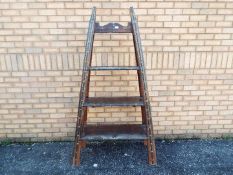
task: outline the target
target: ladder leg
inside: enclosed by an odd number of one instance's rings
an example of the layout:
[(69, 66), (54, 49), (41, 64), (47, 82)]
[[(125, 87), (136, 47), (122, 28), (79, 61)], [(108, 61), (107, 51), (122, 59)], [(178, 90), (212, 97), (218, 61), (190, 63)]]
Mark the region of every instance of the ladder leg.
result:
[[(86, 106), (84, 109), (84, 114), (82, 126), (84, 126), (82, 128), (82, 132), (84, 132), (84, 127), (87, 123), (87, 110), (88, 110)], [(83, 141), (80, 141), (81, 148), (86, 148), (86, 141), (82, 140)], [(89, 85), (89, 82), (88, 83)]]
[(153, 128), (151, 112), (149, 100), (148, 90), (147, 86), (145, 68), (144, 63), (144, 59), (140, 36), (136, 17), (133, 9), (132, 7), (130, 8), (131, 14), (131, 20), (133, 37), (135, 52), (137, 65), (141, 66), (139, 72), (138, 70), (139, 86), (140, 92), (140, 96), (142, 96), (144, 100), (145, 106), (142, 110), (142, 119), (143, 125), (145, 122), (147, 129), (147, 141), (144, 141), (144, 144), (147, 144), (148, 150), (148, 158), (149, 164), (153, 165), (157, 163), (156, 160), (156, 156), (155, 143), (153, 135)]
[(75, 142), (73, 154), (73, 165), (75, 165), (79, 166), (80, 164), (80, 157), (82, 144), (80, 138), (83, 126), (83, 118), (85, 117), (82, 117), (83, 109), (84, 108), (79, 106), (79, 113), (77, 119), (76, 129), (75, 136)]
[(92, 14), (89, 23), (87, 38), (85, 49), (84, 61), (83, 66), (82, 78), (80, 90), (79, 99), (79, 103), (77, 120), (75, 136), (75, 143), (73, 157), (73, 165), (80, 165), (80, 160), (81, 148), (83, 148), (86, 146), (86, 142), (80, 139), (82, 135), (84, 127), (84, 124), (86, 124), (87, 118), (87, 110), (83, 105), (84, 102), (86, 97), (88, 97), (89, 85), (90, 75), (90, 71), (88, 71), (88, 68), (91, 64), (91, 60), (93, 47), (94, 33), (94, 29), (96, 14), (95, 6), (92, 10)]
[(156, 165), (157, 164), (156, 153), (155, 144), (153, 140), (152, 143), (150, 139), (148, 139), (148, 145), (147, 143), (148, 149), (148, 160), (150, 165)]
[(83, 117), (81, 121), (81, 131), (83, 134), (84, 130), (85, 125), (86, 127), (87, 121), (87, 109), (88, 111), (87, 107), (83, 107)]
[(148, 144), (148, 140), (146, 140), (148, 139), (144, 140), (144, 146), (147, 146)]
[(87, 142), (82, 140), (81, 142), (80, 140), (80, 145), (81, 149), (86, 148), (86, 144)]
[(76, 142), (75, 149), (73, 160), (73, 165), (75, 165), (79, 166), (80, 164), (81, 150), (81, 149), (86, 147), (86, 142), (82, 140), (80, 140), (77, 144)]
[(76, 143), (75, 148), (75, 150), (73, 160), (73, 165), (79, 166), (80, 164), (80, 160), (81, 146), (80, 142), (78, 143)]

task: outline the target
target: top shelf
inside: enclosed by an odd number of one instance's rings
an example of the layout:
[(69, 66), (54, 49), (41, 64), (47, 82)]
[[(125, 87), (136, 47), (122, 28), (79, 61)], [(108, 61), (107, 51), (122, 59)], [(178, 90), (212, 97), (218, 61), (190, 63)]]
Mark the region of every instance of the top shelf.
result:
[(93, 66), (89, 68), (89, 70), (100, 71), (105, 70), (107, 71), (110, 70), (108, 71), (113, 70), (140, 70), (140, 67), (138, 66), (118, 66), (120, 67), (112, 66)]

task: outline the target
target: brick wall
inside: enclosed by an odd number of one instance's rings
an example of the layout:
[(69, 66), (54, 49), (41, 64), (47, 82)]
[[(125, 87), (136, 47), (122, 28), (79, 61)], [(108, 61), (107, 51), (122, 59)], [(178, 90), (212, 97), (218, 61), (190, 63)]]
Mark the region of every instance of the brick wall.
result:
[[(232, 135), (233, 131), (233, 35), (233, 2), (225, 0), (175, 1), (171, 0), (163, 1), (84, 1), (58, 1), (52, 0), (34, 1), (23, 1), (6, 0), (0, 2), (0, 139), (7, 138), (21, 140), (73, 140), (76, 117), (83, 55), (88, 22), (93, 4), (97, 7), (97, 20), (103, 24), (114, 21), (126, 25), (129, 20), (129, 7), (134, 6), (138, 18), (142, 41), (144, 48), (148, 82), (152, 108), (154, 131), (157, 137), (219, 137), (225, 135)], [(135, 65), (131, 36), (127, 34), (102, 35), (97, 34), (95, 44), (93, 65)], [(103, 71), (99, 72), (93, 72), (90, 96), (114, 96), (137, 95), (137, 77), (134, 71)], [(91, 108), (88, 121), (93, 122), (135, 123), (140, 122), (140, 108)]]

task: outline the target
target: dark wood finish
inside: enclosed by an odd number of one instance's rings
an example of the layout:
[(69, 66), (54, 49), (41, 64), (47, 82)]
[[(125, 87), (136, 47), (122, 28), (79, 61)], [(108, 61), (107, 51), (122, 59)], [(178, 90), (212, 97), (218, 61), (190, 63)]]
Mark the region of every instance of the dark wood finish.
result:
[(78, 165), (79, 167), (80, 163), (80, 157), (81, 147), (80, 140), (79, 142), (75, 142), (75, 151), (73, 157), (73, 165)]
[(148, 139), (144, 140), (144, 146), (147, 146), (148, 144), (148, 140), (146, 140)]
[(79, 99), (78, 113), (77, 118), (75, 136), (75, 142), (73, 154), (73, 164), (75, 165), (79, 165), (80, 163), (80, 157), (82, 145), (82, 143), (80, 140), (80, 135), (83, 131), (83, 126), (87, 119), (87, 108), (83, 106), (84, 101), (89, 91), (88, 86), (89, 88), (90, 71), (86, 72), (87, 68), (91, 61), (93, 44), (94, 34), (94, 29), (96, 17), (96, 11), (95, 7), (93, 7), (92, 12), (92, 14), (89, 21), (89, 25), (88, 29), (87, 40), (85, 48), (84, 63), (83, 65), (82, 82), (80, 90)]
[[(153, 127), (148, 93), (144, 63), (144, 59), (141, 42), (137, 21), (132, 7), (130, 8), (131, 22), (128, 23), (128, 26), (123, 26), (117, 23), (111, 23), (101, 26), (96, 21), (95, 7), (94, 6), (89, 23), (85, 52), (81, 85), (80, 91), (78, 113), (75, 136), (75, 143), (73, 157), (73, 165), (80, 165), (80, 159), (81, 149), (86, 147), (86, 142), (94, 140), (142, 140), (147, 147), (148, 151), (148, 158), (149, 164), (153, 165), (156, 164), (156, 151), (153, 132)], [(95, 33), (132, 33), (136, 59), (136, 66), (125, 66), (121, 67), (105, 66), (101, 67), (91, 66), (94, 39)], [(136, 70), (138, 77), (140, 96), (138, 97), (89, 97), (90, 71), (100, 71), (102, 70)], [(141, 106), (142, 124), (95, 125), (87, 125), (87, 119), (88, 107), (105, 107), (109, 107), (120, 106), (118, 107), (137, 106)]]
[[(141, 69), (137, 70), (138, 81), (139, 85), (139, 92), (141, 97), (144, 98), (144, 91), (143, 82), (141, 78), (142, 74), (140, 70)], [(146, 124), (146, 114), (145, 107), (143, 106), (141, 107), (142, 119), (142, 123), (145, 124)], [(135, 54), (136, 59), (136, 63), (137, 67), (141, 68), (140, 67), (140, 63), (138, 55), (138, 51), (137, 51), (136, 47), (134, 47)], [(136, 45), (135, 37), (133, 34), (133, 40), (134, 46)]]
[(138, 70), (141, 68), (138, 66), (125, 66), (121, 67), (107, 66), (93, 66), (89, 68), (89, 70), (98, 71), (107, 70), (105, 71), (114, 70)]
[(144, 58), (141, 41), (138, 25), (136, 16), (135, 15), (133, 7), (131, 7), (130, 10), (132, 29), (132, 31), (134, 42), (135, 53), (136, 57), (137, 65), (140, 66), (140, 72), (138, 72), (139, 81), (140, 95), (143, 96), (143, 99), (145, 106), (141, 107), (143, 124), (144, 123), (146, 123), (147, 129), (147, 135), (148, 137), (147, 142), (148, 154), (148, 158), (149, 164), (153, 165), (157, 164), (156, 157), (156, 151), (154, 138), (153, 131), (153, 126), (151, 112), (150, 106), (149, 97), (147, 86), (146, 75), (144, 62)]
[(122, 26), (121, 24), (117, 23), (109, 23), (103, 26), (99, 26), (101, 25), (99, 23), (95, 23), (95, 33), (131, 33), (132, 31), (131, 25), (132, 24), (128, 23), (128, 26)]
[(122, 125), (88, 125), (84, 127), (84, 132), (82, 136), (81, 134), (81, 139), (90, 141), (91, 140), (136, 140), (142, 140), (147, 138), (146, 133), (146, 127), (145, 125), (137, 124), (126, 124)]
[(80, 145), (81, 149), (86, 148), (86, 143), (87, 145), (86, 141), (82, 140), (80, 140)]
[(142, 106), (144, 105), (143, 101), (141, 97), (88, 97), (84, 103), (84, 106), (87, 107), (93, 107), (116, 106)]

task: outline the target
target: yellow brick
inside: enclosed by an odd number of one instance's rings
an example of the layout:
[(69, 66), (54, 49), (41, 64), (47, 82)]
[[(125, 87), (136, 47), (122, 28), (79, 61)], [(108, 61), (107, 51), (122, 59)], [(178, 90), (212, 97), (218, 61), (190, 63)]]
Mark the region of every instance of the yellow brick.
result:
[(47, 3), (47, 8), (64, 8), (64, 3), (60, 2), (57, 2), (53, 3)]
[(155, 8), (156, 7), (156, 3), (154, 2), (139, 2), (139, 8)]
[(174, 6), (173, 2), (158, 2), (157, 4), (157, 8), (172, 8)]
[(83, 3), (79, 2), (65, 2), (65, 8), (76, 8), (74, 9), (79, 8), (83, 8)]
[(40, 9), (39, 12), (40, 15), (56, 15), (56, 11), (52, 9)]
[[(0, 32), (0, 43), (2, 47), (0, 51), (0, 105), (2, 116), (0, 128), (13, 127), (6, 130), (9, 135), (3, 133), (5, 137), (20, 137), (36, 139), (50, 139), (54, 137), (65, 139), (73, 136), (77, 112), (79, 91), (81, 83), (82, 65), (84, 54), (87, 29), (92, 6), (97, 6), (97, 20), (104, 24), (112, 21), (122, 23), (125, 27), (130, 19), (128, 8), (134, 6), (139, 23), (143, 47), (145, 54), (148, 85), (152, 108), (154, 132), (160, 135), (177, 135), (205, 137), (220, 136), (232, 131), (232, 121), (225, 117), (231, 115), (233, 109), (232, 102), (232, 53), (231, 29), (232, 19), (232, 2), (179, 2), (175, 1), (157, 2), (148, 1), (116, 2), (105, 1), (85, 2), (78, 1), (74, 2), (59, 2), (51, 1), (45, 2), (0, 3), (2, 11), (0, 19), (3, 23)], [(92, 65), (117, 66), (136, 65), (133, 47), (132, 36), (128, 34), (116, 34), (112, 35), (96, 34), (95, 51)], [(138, 96), (138, 84), (136, 71), (102, 71), (92, 73), (89, 96)], [(89, 110), (88, 122), (96, 123), (136, 123), (141, 122), (140, 108), (98, 108)], [(16, 123), (18, 128), (14, 128)]]

